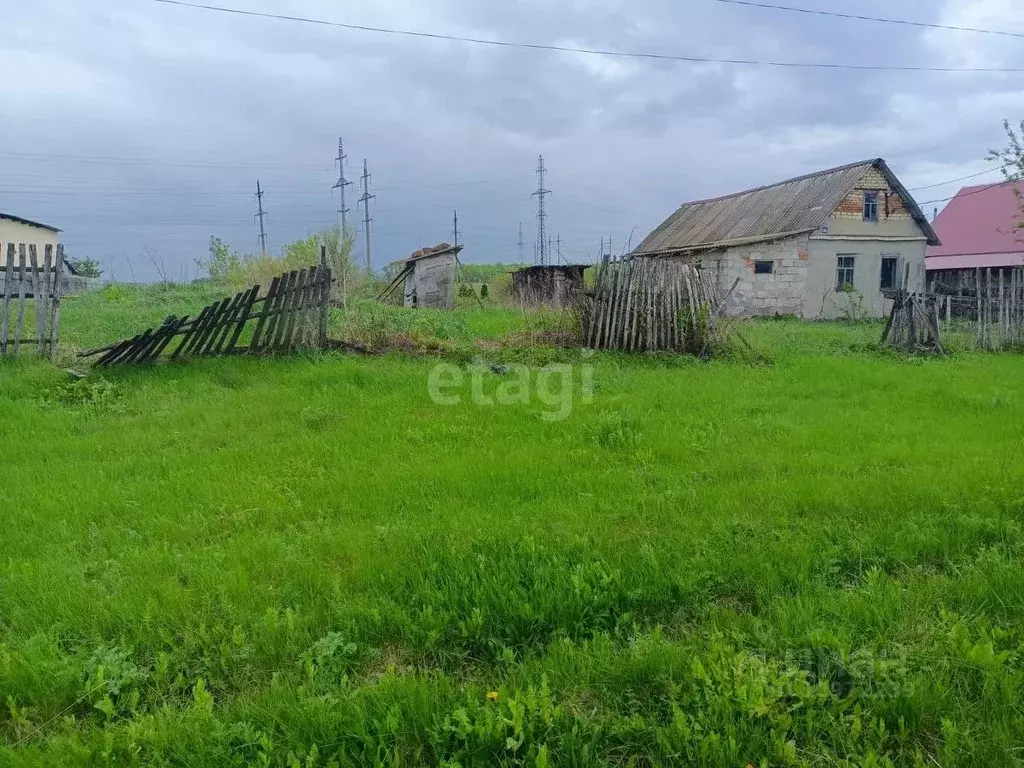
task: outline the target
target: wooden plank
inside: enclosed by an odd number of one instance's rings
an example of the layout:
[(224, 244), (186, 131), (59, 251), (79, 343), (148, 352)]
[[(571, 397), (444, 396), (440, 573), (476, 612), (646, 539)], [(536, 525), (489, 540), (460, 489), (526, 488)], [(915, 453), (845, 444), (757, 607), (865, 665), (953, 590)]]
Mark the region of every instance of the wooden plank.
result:
[(293, 292), (298, 282), (299, 272), (293, 270), (284, 276), (284, 281), (279, 291), (278, 297), (275, 303), (274, 312), (270, 318), (265, 337), (260, 348), (267, 350), (275, 349), (283, 336), (286, 314)]
[(42, 285), (43, 294), (41, 298), (37, 297), (37, 306), (41, 304), (41, 315), (39, 351), (41, 355), (46, 354), (49, 339), (48, 326), (50, 315), (51, 294), (53, 286), (52, 264), (53, 258), (53, 245), (45, 245), (44, 250)]
[(303, 296), (309, 277), (309, 270), (304, 269), (300, 271), (299, 280), (293, 292), (292, 299), (287, 316), (284, 335), (280, 348), (282, 351), (287, 352), (292, 349), (294, 342), (294, 335)]
[(170, 343), (180, 332), (183, 326), (188, 322), (189, 316), (186, 315), (174, 321), (172, 325), (168, 327), (162, 338), (152, 346), (146, 357), (146, 361), (155, 361), (164, 351)]
[(36, 333), (37, 353), (41, 354), (43, 350), (43, 334), (45, 330), (45, 321), (41, 315), (42, 303), (40, 288), (39, 262), (36, 244), (29, 244), (29, 269), (34, 308), (36, 319)]
[(137, 339), (130, 349), (126, 350), (122, 356), (116, 360), (116, 364), (127, 364), (136, 360), (144, 351), (148, 346), (155, 332), (153, 329), (147, 329)]
[(208, 340), (203, 355), (219, 354), (220, 348), (233, 328), (234, 320), (239, 309), (245, 300), (247, 291), (237, 294), (232, 298), (222, 314), (215, 329)]
[[(263, 300), (263, 306), (256, 325), (250, 347), (250, 351), (254, 351), (259, 348), (260, 336), (269, 315), (273, 308), (282, 280), (282, 276), (276, 276), (272, 280), (266, 296)], [(232, 343), (232, 347), (237, 338)]]
[(250, 289), (248, 296), (235, 320), (235, 326), (227, 346), (225, 350), (225, 354), (232, 354), (243, 331), (246, 324), (249, 320), (252, 307), (257, 299), (260, 288), (258, 285)]
[(140, 337), (136, 336), (133, 338), (121, 341), (112, 346), (96, 363), (97, 366), (105, 366), (109, 365), (126, 350), (130, 348), (133, 344), (137, 342)]
[(288, 292), (283, 298), (276, 327), (273, 346), (274, 350), (286, 349), (290, 341), (291, 327), (293, 323), (293, 310), (306, 276), (306, 270), (303, 269), (292, 273), (294, 276), (290, 283)]
[(188, 351), (199, 330), (202, 328), (211, 309), (211, 306), (206, 306), (201, 310), (199, 315), (193, 322), (191, 326), (183, 337), (181, 342), (171, 355), (171, 359), (177, 359)]
[(205, 328), (201, 331), (191, 352), (192, 356), (203, 356), (209, 353), (209, 346), (213, 339), (221, 328), (222, 323), (229, 307), (234, 299), (232, 297), (228, 297), (215, 304)]
[(313, 292), (317, 284), (317, 273), (320, 267), (314, 267), (309, 270), (305, 284), (301, 290), (295, 315), (296, 331), (292, 338), (292, 348), (304, 347), (306, 343), (306, 333), (310, 328), (310, 314), (309, 310), (313, 303)]
[(19, 301), (14, 343), (14, 356), (19, 353), (23, 335), (24, 320), (26, 299), (26, 292), (25, 288), (26, 280), (25, 272), (26, 268), (26, 248), (25, 244), (19, 244)]
[(52, 294), (52, 302), (50, 306), (50, 358), (56, 360), (59, 350), (62, 293), (63, 289), (64, 257), (63, 245), (58, 244), (56, 248), (54, 268), (54, 286)]
[(326, 245), (321, 244), (320, 253), (320, 270), (318, 274), (320, 280), (317, 297), (319, 312), (319, 322), (317, 344), (319, 348), (326, 349), (328, 340), (329, 300), (331, 281), (331, 272), (328, 266)]
[(2, 318), (0, 318), (0, 355), (6, 355), (8, 346), (9, 324), (9, 309), (12, 290), (13, 267), (15, 255), (15, 243), (8, 243), (6, 259), (4, 270), (4, 293), (2, 311)]

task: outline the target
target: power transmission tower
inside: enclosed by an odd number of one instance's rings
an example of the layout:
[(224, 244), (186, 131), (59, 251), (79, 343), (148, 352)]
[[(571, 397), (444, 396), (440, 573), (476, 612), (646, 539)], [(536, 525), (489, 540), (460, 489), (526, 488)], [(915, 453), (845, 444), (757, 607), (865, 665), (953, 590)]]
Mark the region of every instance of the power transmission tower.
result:
[(453, 210), (453, 244), (458, 247), (459, 241), (459, 235), (457, 210)]
[(347, 226), (347, 214), (349, 210), (346, 206), (346, 187), (352, 185), (352, 181), (346, 180), (345, 175), (345, 161), (347, 158), (343, 150), (343, 141), (339, 136), (338, 145), (338, 156), (336, 159), (339, 166), (339, 179), (333, 188), (340, 190), (340, 202), (338, 212), (340, 218), (341, 236), (339, 242), (343, 242), (345, 233)]
[(519, 263), (523, 265), (523, 254), (524, 244), (523, 237), (522, 224), (520, 221), (519, 225), (518, 244), (518, 249)]
[(538, 180), (538, 190), (530, 195), (538, 197), (538, 241), (539, 261), (540, 265), (545, 265), (547, 260), (547, 252), (551, 250), (549, 246), (545, 251), (547, 245), (546, 226), (545, 196), (552, 193), (544, 187), (546, 171), (543, 157), (541, 154), (538, 158), (538, 165), (536, 173)]
[(258, 201), (258, 212), (256, 216), (259, 220), (260, 232), (260, 236), (261, 254), (265, 256), (267, 251), (266, 246), (266, 236), (264, 224), (264, 217), (266, 213), (263, 207), (263, 198), (264, 194), (261, 188), (260, 181), (257, 179), (257, 190), (256, 197)]
[(364, 159), (364, 170), (362, 175), (363, 189), (363, 193), (359, 200), (364, 205), (364, 223), (365, 229), (366, 251), (365, 257), (367, 274), (372, 274), (370, 234), (370, 224), (372, 220), (370, 217), (368, 206), (370, 200), (375, 198), (375, 195), (369, 194), (368, 187), (370, 178), (366, 159)]

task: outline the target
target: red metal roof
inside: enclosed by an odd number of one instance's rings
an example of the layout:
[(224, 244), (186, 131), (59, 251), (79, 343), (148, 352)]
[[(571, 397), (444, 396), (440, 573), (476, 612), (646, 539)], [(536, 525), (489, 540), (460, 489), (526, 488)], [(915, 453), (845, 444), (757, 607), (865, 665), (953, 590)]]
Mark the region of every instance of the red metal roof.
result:
[(1016, 228), (1021, 212), (1021, 204), (1015, 193), (1016, 182), (1004, 182), (996, 184), (967, 187), (960, 191), (932, 224), (943, 245), (928, 247), (926, 254), (927, 270), (1015, 266), (1024, 265), (1024, 232)]

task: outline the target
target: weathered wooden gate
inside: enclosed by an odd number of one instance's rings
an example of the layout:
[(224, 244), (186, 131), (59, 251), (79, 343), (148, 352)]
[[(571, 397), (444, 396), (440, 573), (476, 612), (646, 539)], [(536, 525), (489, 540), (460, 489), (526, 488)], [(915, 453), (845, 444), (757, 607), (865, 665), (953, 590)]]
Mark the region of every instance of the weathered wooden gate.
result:
[[(56, 356), (59, 343), (60, 309), (64, 261), (62, 246), (45, 245), (41, 262), (35, 245), (8, 243), (4, 262), (0, 269), (3, 280), (0, 314), (0, 356), (18, 355), (23, 344), (35, 345), (39, 355)], [(30, 298), (34, 313), (27, 318), (31, 328), (26, 328), (26, 316)]]
[[(81, 352), (80, 357), (101, 356), (96, 364), (102, 366), (147, 363), (155, 360), (168, 350), (170, 359), (236, 354), (286, 352), (305, 343), (307, 333), (312, 336), (311, 343), (322, 348), (327, 345), (327, 327), (332, 270), (322, 265), (289, 272), (273, 278), (266, 295), (260, 296), (260, 285), (204, 307), (195, 318), (170, 316), (157, 328), (151, 328), (131, 338), (100, 348)], [(245, 328), (251, 321), (254, 326), (249, 337)], [(172, 340), (181, 337), (171, 352)]]

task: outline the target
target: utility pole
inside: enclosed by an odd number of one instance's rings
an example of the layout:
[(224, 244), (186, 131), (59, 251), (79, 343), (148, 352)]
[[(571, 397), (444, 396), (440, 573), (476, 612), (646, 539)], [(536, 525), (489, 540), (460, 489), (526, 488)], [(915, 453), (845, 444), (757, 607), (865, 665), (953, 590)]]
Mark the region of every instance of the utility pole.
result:
[(602, 235), (599, 248), (599, 262), (604, 260), (605, 254), (604, 239)]
[(539, 154), (538, 161), (538, 165), (536, 173), (538, 181), (538, 190), (531, 195), (538, 197), (538, 239), (539, 261), (540, 265), (545, 265), (547, 253), (545, 249), (547, 237), (546, 234), (546, 223), (545, 200), (545, 196), (552, 193), (544, 187), (546, 171), (543, 156)]
[(457, 214), (457, 210), (453, 210), (453, 244), (458, 247), (459, 241), (458, 218)]
[(363, 185), (363, 193), (359, 200), (364, 205), (364, 217), (366, 248), (366, 253), (365, 257), (367, 274), (372, 274), (370, 235), (370, 226), (371, 220), (368, 207), (369, 201), (375, 197), (375, 195), (370, 195), (368, 190), (369, 186), (370, 175), (368, 172), (367, 162), (364, 158), (364, 169), (362, 177)]
[(522, 222), (519, 223), (518, 246), (518, 250), (519, 264), (523, 264), (523, 256), (524, 244), (523, 237)]
[(338, 210), (340, 225), (340, 233), (339, 244), (344, 242), (344, 238), (347, 226), (347, 214), (349, 210), (346, 206), (346, 187), (352, 185), (352, 181), (346, 180), (345, 175), (345, 161), (347, 157), (344, 152), (342, 138), (339, 137), (338, 144), (338, 157), (336, 158), (339, 168), (339, 179), (333, 188), (340, 190), (340, 202)]
[(548, 236), (547, 245), (547, 254), (549, 261), (552, 256), (552, 240), (550, 236)]
[(257, 180), (257, 190), (256, 197), (258, 201), (258, 212), (256, 216), (259, 220), (261, 253), (264, 257), (267, 253), (266, 244), (266, 236), (264, 224), (264, 217), (266, 213), (263, 207), (263, 193), (259, 180)]
[(557, 262), (561, 262), (562, 259), (561, 254), (561, 242), (560, 233), (556, 236), (557, 256)]

